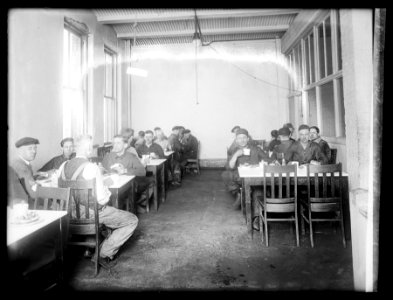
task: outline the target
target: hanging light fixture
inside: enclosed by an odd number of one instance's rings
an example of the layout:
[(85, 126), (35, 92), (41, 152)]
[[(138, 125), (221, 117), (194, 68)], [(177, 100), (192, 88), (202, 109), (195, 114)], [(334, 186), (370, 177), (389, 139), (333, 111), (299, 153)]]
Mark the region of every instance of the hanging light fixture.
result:
[(197, 18), (196, 13), (196, 9), (194, 9), (195, 17), (195, 29), (193, 37), (193, 43), (195, 47), (195, 86), (196, 98), (196, 102), (197, 106), (199, 104), (198, 93), (198, 51), (198, 47), (201, 43), (201, 36), (199, 31), (198, 30)]
[[(148, 76), (148, 72), (147, 71), (143, 69), (137, 68), (131, 66), (131, 60), (132, 51), (130, 51), (130, 66), (128, 67), (127, 68), (126, 73), (129, 75), (133, 75), (142, 77), (146, 77)], [(133, 44), (134, 47), (136, 44), (136, 34), (135, 29), (137, 25), (137, 23), (136, 21), (133, 25), (132, 29), (134, 33)]]

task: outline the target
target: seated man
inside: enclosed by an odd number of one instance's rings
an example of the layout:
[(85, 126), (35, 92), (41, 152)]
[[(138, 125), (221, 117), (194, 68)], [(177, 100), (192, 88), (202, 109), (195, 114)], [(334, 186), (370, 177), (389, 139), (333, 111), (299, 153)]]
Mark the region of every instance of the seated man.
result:
[(229, 157), (233, 155), (234, 151), (234, 150), (237, 146), (236, 141), (236, 132), (239, 128), (240, 130), (240, 126), (236, 125), (238, 126), (234, 126), (231, 131), (234, 135), (234, 136), (233, 140), (231, 144), (227, 150), (227, 157)]
[(287, 127), (290, 131), (290, 136), (289, 134), (290, 140), (296, 141), (294, 137), (294, 130), (295, 132), (294, 126), (290, 123), (286, 123), (282, 126), (285, 127)]
[(88, 158), (93, 153), (93, 144), (92, 137), (88, 135), (80, 135), (75, 140), (75, 144), (76, 156), (72, 159), (63, 163), (59, 169), (58, 175), (64, 180), (70, 180), (75, 176), (77, 180), (81, 181), (86, 180), (96, 179), (96, 196), (99, 207), (99, 222), (112, 229), (112, 233), (101, 243), (100, 250), (100, 257), (93, 257), (92, 260), (98, 259), (99, 264), (106, 268), (111, 268), (114, 264), (115, 255), (119, 249), (132, 235), (138, 224), (138, 218), (132, 213), (112, 207), (107, 205), (111, 194), (109, 190), (104, 184), (100, 169), (96, 164), (89, 162)]
[(180, 162), (181, 167), (184, 168), (187, 163), (187, 159), (195, 159), (197, 158), (198, 146), (198, 140), (192, 135), (190, 130), (186, 129), (184, 132), (184, 139), (183, 137), (184, 144), (182, 147)]
[(310, 140), (316, 143), (318, 143), (322, 151), (328, 159), (329, 163), (331, 160), (331, 150), (327, 142), (320, 137), (320, 131), (318, 127), (316, 126), (311, 126), (310, 129)]
[(163, 150), (159, 144), (153, 143), (153, 133), (150, 129), (145, 132), (145, 143), (136, 148), (137, 152), (140, 157), (142, 157), (142, 155), (150, 155), (151, 159), (152, 158), (158, 159), (156, 158), (164, 159), (165, 155)]
[(154, 142), (159, 145), (160, 145), (164, 152), (165, 151), (170, 150), (170, 147), (168, 139), (165, 135), (162, 129), (158, 127), (157, 127), (155, 128), (154, 129), (155, 133), (155, 137)]
[(173, 158), (171, 162), (172, 166), (171, 164), (170, 170), (172, 174), (172, 180), (171, 184), (175, 185), (177, 186), (181, 184), (181, 179), (180, 162), (181, 150), (182, 146), (179, 140), (179, 127), (175, 125), (172, 129), (172, 133), (169, 137), (168, 140), (170, 147), (174, 152), (173, 154)]
[(34, 178), (31, 163), (35, 158), (37, 153), (37, 145), (39, 142), (36, 138), (26, 137), (17, 141), (15, 144), (18, 153), (18, 157), (12, 161), (11, 166), (15, 171), (19, 179), (19, 180), (23, 180), (24, 186), (26, 191), (31, 198), (35, 198), (37, 185)]
[(288, 161), (298, 161), (300, 165), (305, 164), (313, 164), (317, 165), (324, 164), (328, 164), (329, 162), (326, 156), (321, 150), (320, 146), (316, 143), (309, 140), (309, 134), (310, 134), (308, 125), (299, 125), (299, 141), (295, 142), (288, 150)]
[[(154, 179), (155, 178), (146, 177), (146, 173), (145, 166), (142, 164), (137, 156), (127, 151), (126, 152), (127, 144), (127, 139), (120, 135), (116, 135), (113, 139), (113, 147), (112, 151), (105, 156), (102, 162), (102, 165), (106, 171), (111, 172), (115, 172), (119, 174), (135, 175), (135, 187), (137, 202), (140, 206), (146, 205), (146, 197), (142, 198), (142, 194)], [(143, 212), (143, 207), (138, 207), (138, 212)]]
[(279, 129), (278, 134), (280, 140), (280, 144), (276, 145), (273, 149), (273, 154), (272, 152), (271, 159), (272, 161), (276, 161), (280, 164), (282, 164), (282, 159), (284, 158), (287, 163), (290, 159), (292, 154), (289, 151), (290, 147), (295, 143), (297, 143), (292, 139), (290, 139), (290, 131), (288, 127), (284, 127)]
[(280, 144), (281, 142), (279, 136), (279, 132), (276, 130), (272, 130), (271, 133), (271, 140), (268, 145), (268, 151), (273, 151), (273, 150), (275, 146)]
[(75, 157), (74, 148), (74, 142), (72, 138), (68, 137), (69, 138), (64, 138), (60, 143), (61, 146), (63, 150), (63, 154), (60, 155), (53, 158), (48, 162), (40, 169), (37, 171), (42, 172), (51, 171), (59, 169), (59, 168), (62, 163)]
[(139, 131), (138, 134), (137, 138), (133, 140), (130, 144), (130, 146), (134, 147), (135, 149), (144, 144), (145, 142), (145, 138), (144, 140), (145, 134), (145, 132), (143, 131)]
[(12, 207), (14, 203), (17, 203), (23, 201), (27, 202), (28, 200), (28, 195), (26, 191), (24, 186), (18, 177), (15, 171), (12, 167), (8, 165), (8, 178), (7, 176), (8, 184), (8, 206)]
[(120, 133), (123, 137), (127, 137), (127, 144), (130, 146), (133, 141), (134, 139), (135, 141), (134, 134), (134, 130), (130, 128), (123, 128)]
[(245, 129), (239, 128), (236, 133), (236, 149), (232, 156), (228, 158), (228, 161), (226, 165), (226, 171), (222, 172), (222, 177), (227, 190), (234, 196), (236, 196), (236, 199), (233, 205), (235, 209), (240, 209), (240, 194), (241, 180), (238, 173), (238, 169), (237, 169), (240, 164), (246, 164), (254, 165), (258, 164), (263, 159), (267, 161), (268, 157), (264, 156), (262, 151), (258, 148), (251, 144), (250, 144), (249, 140), (248, 131)]

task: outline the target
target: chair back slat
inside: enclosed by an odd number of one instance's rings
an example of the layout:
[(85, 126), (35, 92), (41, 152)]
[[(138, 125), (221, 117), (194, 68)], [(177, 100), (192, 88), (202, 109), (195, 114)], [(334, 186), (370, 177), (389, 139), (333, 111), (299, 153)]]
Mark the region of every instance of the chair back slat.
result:
[[(68, 211), (69, 206), (70, 190), (69, 188), (47, 187), (37, 186), (36, 196), (33, 200), (33, 209), (54, 210), (64, 210)], [(43, 203), (41, 208), (40, 202), (44, 202)]]
[[(341, 190), (337, 196), (335, 187), (338, 179), (341, 187), (341, 163), (334, 165), (307, 165), (308, 170), (307, 173), (309, 184), (308, 183), (309, 190), (311, 185), (310, 174), (314, 172), (314, 183), (315, 193), (314, 197), (309, 196), (309, 201), (315, 203), (325, 203), (329, 202), (331, 203), (341, 201)], [(318, 174), (322, 174), (322, 193), (319, 193), (319, 188), (320, 182)], [(331, 194), (328, 196), (329, 184)], [(317, 204), (312, 207), (317, 207)], [(331, 207), (334, 208), (333, 204)]]
[(290, 175), (286, 176), (286, 197), (289, 197), (290, 195), (290, 176), (288, 176)]
[(274, 177), (274, 173), (271, 173), (270, 179), (271, 183), (270, 185), (271, 191), (271, 197), (274, 198), (276, 197), (275, 192)]
[[(267, 174), (270, 174), (270, 181), (271, 197), (267, 198), (270, 200), (276, 198), (281, 199), (290, 198), (290, 184), (291, 176), (290, 178), (291, 173), (294, 173), (295, 187), (295, 191), (297, 192), (296, 186), (297, 180), (297, 167), (294, 165), (290, 165), (286, 166), (264, 166), (264, 182), (269, 182), (267, 179)], [(276, 187), (275, 181), (278, 182), (278, 193), (275, 192), (275, 185)], [(279, 175), (275, 178), (275, 174)], [(266, 187), (263, 189), (266, 190)]]
[(279, 189), (278, 193), (279, 191), (279, 196), (277, 197), (282, 198), (282, 173), (279, 173), (279, 178), (278, 176), (279, 184)]

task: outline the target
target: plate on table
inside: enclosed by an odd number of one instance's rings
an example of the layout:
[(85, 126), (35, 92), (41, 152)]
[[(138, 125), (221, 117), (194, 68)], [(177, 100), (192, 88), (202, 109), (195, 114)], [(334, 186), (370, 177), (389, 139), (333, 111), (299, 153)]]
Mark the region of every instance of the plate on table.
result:
[(30, 224), (35, 222), (39, 220), (40, 218), (40, 217), (36, 212), (32, 211), (27, 211), (29, 212), (25, 215), (20, 217), (15, 217), (11, 218), (11, 223), (14, 224), (22, 225), (23, 224)]

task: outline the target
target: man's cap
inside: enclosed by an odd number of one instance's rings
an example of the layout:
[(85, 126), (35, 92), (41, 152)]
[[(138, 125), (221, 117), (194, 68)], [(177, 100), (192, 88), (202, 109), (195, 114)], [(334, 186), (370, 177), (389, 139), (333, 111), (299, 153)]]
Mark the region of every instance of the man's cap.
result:
[(298, 131), (300, 131), (304, 129), (310, 130), (308, 129), (310, 129), (308, 125), (304, 124), (303, 124), (299, 126)]
[(290, 135), (290, 131), (288, 127), (283, 127), (278, 130), (278, 135), (284, 136), (288, 136)]
[(282, 126), (285, 127), (294, 129), (294, 126), (290, 123), (286, 123)]
[(26, 137), (22, 138), (15, 143), (15, 146), (18, 148), (22, 146), (37, 144), (39, 144), (39, 140), (31, 137)]
[(276, 130), (272, 130), (271, 132), (271, 136), (272, 136), (276, 138), (278, 137), (278, 131)]
[(186, 134), (190, 133), (192, 132), (188, 129), (185, 129), (183, 133)]
[(240, 129), (240, 126), (236, 125), (238, 126), (234, 126), (231, 131), (233, 133), (235, 133), (236, 130)]
[(63, 147), (65, 142), (69, 142), (68, 141), (73, 143), (74, 142), (73, 138), (69, 137), (65, 138), (60, 142), (61, 147)]
[(180, 129), (179, 128), (179, 126), (174, 126), (172, 129), (172, 131)]
[(247, 130), (243, 128), (239, 128), (236, 132), (236, 136), (241, 135), (239, 134), (243, 134), (247, 136), (249, 135)]

